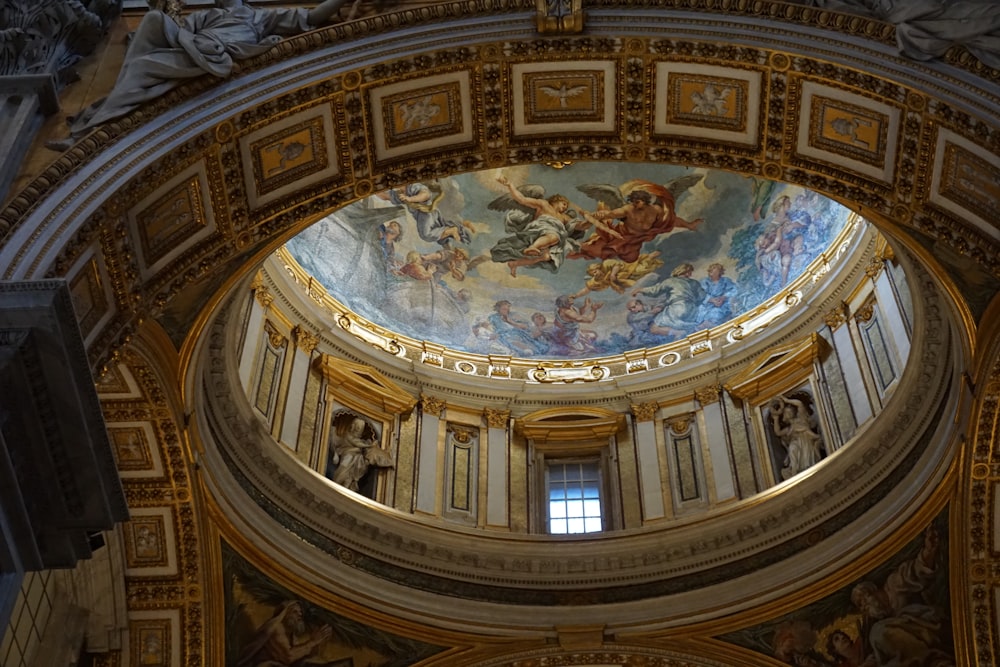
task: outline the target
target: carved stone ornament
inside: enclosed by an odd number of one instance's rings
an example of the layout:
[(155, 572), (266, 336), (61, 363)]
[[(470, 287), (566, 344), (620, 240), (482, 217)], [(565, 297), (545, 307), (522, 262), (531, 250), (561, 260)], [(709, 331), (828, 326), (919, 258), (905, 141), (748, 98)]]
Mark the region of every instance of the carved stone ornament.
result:
[(493, 428), (506, 428), (509, 422), (510, 416), (510, 410), (498, 410), (490, 408), (484, 409), (484, 414), (488, 427)]
[(659, 408), (658, 402), (648, 402), (647, 403), (633, 404), (631, 406), (631, 410), (636, 420), (641, 422), (654, 420), (656, 412)]
[(874, 280), (884, 268), (885, 263), (883, 259), (878, 257), (873, 257), (865, 269), (865, 276)]
[(448, 430), (455, 442), (463, 445), (468, 444), (473, 440), (474, 434), (473, 430), (452, 424), (448, 424)]
[(671, 418), (668, 423), (671, 430), (674, 435), (681, 436), (689, 432), (692, 419), (691, 415), (685, 415)]
[(274, 302), (274, 296), (270, 293), (266, 287), (260, 287), (254, 291), (254, 296), (263, 308), (266, 309)]
[(423, 411), (427, 414), (440, 418), (447, 406), (445, 401), (439, 398), (423, 395), (421, 397), (421, 403)]
[(827, 326), (833, 329), (835, 329), (845, 322), (850, 315), (850, 310), (848, 305), (843, 302), (826, 314), (824, 320)]
[(121, 14), (121, 2), (113, 0), (94, 0), (84, 3), (71, 0), (10, 0), (0, 4), (0, 25), (7, 29), (0, 31), (0, 75), (37, 74), (41, 73), (60, 74), (83, 57), (93, 52), (108, 27)]
[(874, 316), (876, 300), (875, 299), (874, 294), (871, 294), (865, 301), (855, 314), (854, 316), (857, 321), (862, 322), (869, 322)]
[(717, 385), (707, 386), (709, 387), (700, 388), (695, 390), (695, 399), (704, 406), (710, 404), (719, 402), (721, 395), (721, 387)]
[(311, 334), (300, 326), (296, 325), (293, 329), (292, 333), (297, 347), (302, 349), (308, 354), (315, 350), (319, 341), (318, 337)]

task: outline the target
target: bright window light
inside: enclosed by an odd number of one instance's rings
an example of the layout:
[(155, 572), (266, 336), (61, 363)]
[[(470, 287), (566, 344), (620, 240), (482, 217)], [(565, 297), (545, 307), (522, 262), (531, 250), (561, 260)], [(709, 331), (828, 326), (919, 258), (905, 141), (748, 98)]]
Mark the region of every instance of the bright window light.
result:
[(548, 517), (548, 533), (553, 534), (570, 534), (603, 531), (603, 524), (600, 491), (599, 462), (594, 461), (568, 463), (560, 462), (550, 462), (547, 466)]

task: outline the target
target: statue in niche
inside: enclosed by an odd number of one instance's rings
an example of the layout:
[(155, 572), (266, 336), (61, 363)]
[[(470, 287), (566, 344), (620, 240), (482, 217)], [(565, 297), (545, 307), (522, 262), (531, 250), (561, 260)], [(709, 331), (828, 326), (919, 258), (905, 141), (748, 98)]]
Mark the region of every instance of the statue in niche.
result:
[[(362, 489), (362, 483), (371, 467), (393, 467), (394, 463), (391, 454), (378, 446), (380, 435), (368, 421), (351, 412), (340, 412), (333, 419), (326, 475), (335, 482), (351, 490), (371, 496), (374, 489)], [(363, 484), (367, 487), (372, 485)]]
[(778, 396), (770, 402), (770, 411), (772, 430), (780, 440), (786, 454), (781, 472), (782, 479), (786, 480), (816, 464), (822, 458), (823, 443), (819, 431), (817, 417), (802, 398), (808, 399), (808, 394), (799, 393), (794, 396)]

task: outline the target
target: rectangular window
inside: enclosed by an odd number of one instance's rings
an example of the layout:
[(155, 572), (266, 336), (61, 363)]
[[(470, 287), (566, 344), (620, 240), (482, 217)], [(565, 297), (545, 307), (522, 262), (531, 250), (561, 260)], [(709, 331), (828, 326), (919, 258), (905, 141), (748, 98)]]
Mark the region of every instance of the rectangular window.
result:
[(553, 534), (568, 534), (598, 532), (603, 531), (603, 522), (601, 493), (600, 464), (599, 460), (569, 461), (551, 461), (546, 463), (546, 493), (548, 500), (548, 533)]

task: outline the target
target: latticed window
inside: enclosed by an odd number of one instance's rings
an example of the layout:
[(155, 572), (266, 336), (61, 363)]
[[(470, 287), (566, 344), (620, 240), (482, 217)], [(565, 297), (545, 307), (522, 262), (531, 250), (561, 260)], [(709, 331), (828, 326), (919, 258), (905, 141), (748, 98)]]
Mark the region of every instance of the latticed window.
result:
[(600, 463), (597, 459), (583, 461), (551, 461), (546, 464), (546, 489), (548, 501), (548, 533), (553, 534), (566, 534), (598, 532), (603, 530), (600, 469)]

